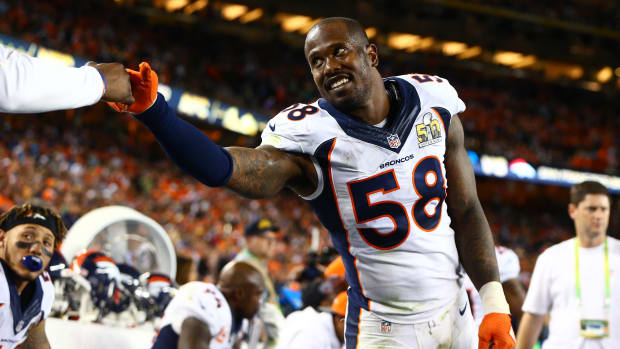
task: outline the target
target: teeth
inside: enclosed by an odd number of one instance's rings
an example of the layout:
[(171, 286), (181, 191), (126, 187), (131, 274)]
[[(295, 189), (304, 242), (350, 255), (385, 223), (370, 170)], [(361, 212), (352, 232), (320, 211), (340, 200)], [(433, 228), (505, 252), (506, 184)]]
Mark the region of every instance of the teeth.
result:
[(349, 80), (348, 78), (345, 78), (341, 79), (332, 84), (332, 89), (336, 88), (348, 82)]

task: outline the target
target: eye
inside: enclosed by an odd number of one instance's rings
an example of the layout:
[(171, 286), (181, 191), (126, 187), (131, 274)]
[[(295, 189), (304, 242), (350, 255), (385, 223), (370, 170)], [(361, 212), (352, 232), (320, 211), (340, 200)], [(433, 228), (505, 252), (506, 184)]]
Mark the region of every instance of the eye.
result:
[(323, 63), (323, 59), (321, 58), (316, 57), (312, 59), (312, 65), (313, 67), (317, 67), (321, 65)]
[(346, 49), (343, 47), (339, 47), (337, 48), (336, 48), (335, 52), (335, 56), (339, 56), (340, 57), (346, 54)]
[(44, 242), (44, 246), (48, 247), (52, 247), (52, 245), (53, 245), (51, 241), (47, 240), (45, 241)]
[(28, 240), (32, 239), (32, 234), (30, 233), (26, 233), (22, 235), (24, 236), (23, 237)]

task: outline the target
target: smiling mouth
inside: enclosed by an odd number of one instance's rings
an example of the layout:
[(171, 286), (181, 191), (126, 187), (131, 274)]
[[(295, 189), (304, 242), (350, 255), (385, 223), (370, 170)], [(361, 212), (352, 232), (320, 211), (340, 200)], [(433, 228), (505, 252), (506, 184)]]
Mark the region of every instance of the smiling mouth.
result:
[(326, 84), (327, 90), (332, 91), (341, 89), (350, 83), (352, 79), (348, 76), (344, 75), (340, 75), (340, 76), (335, 77), (328, 80)]

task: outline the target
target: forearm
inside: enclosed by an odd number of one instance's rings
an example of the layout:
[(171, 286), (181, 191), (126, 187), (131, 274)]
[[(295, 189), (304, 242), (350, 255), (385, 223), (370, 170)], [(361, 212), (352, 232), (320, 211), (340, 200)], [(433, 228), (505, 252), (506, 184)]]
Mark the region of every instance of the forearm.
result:
[(225, 185), (232, 175), (233, 161), (229, 152), (217, 145), (198, 129), (186, 121), (178, 117), (174, 111), (170, 108), (161, 94), (159, 94), (155, 103), (143, 113), (135, 116), (148, 127), (167, 154), (175, 164), (195, 178), (206, 185), (214, 187)]
[(254, 148), (231, 147), (225, 149), (216, 144), (197, 128), (180, 118), (176, 114), (167, 104), (161, 93), (154, 104), (143, 113), (135, 116), (149, 128), (165, 151), (175, 164), (205, 185), (213, 187), (225, 186), (243, 196), (250, 198), (262, 198), (272, 196), (276, 194), (285, 187), (289, 178), (300, 175), (301, 171), (296, 164), (291, 155), (273, 148)]
[(544, 319), (544, 315), (533, 314), (528, 312), (524, 312), (520, 323), (516, 342), (517, 344), (516, 349), (531, 349), (535, 344), (540, 334), (543, 325)]
[(14, 51), (1, 47), (2, 55), (0, 59), (0, 112), (13, 113), (33, 113), (76, 108), (94, 104), (100, 100), (104, 91), (104, 82), (98, 71), (92, 67), (85, 67), (77, 68), (61, 66)]
[(460, 216), (453, 218), (453, 227), (455, 231), (455, 240), (460, 260), (468, 275), (478, 290), (489, 281), (499, 281), (499, 276), (493, 240), (491, 232), (480, 203), (476, 199)]

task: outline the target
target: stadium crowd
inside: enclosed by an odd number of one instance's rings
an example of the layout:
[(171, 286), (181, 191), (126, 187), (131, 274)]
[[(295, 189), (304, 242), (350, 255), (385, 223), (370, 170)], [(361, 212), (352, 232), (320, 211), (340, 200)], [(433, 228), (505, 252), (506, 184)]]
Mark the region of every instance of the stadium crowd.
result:
[[(26, 0), (12, 2), (0, 1), (0, 32), (25, 40), (97, 61), (120, 61), (135, 68), (141, 60), (148, 60), (159, 75), (160, 81), (270, 116), (297, 101), (313, 102), (317, 94), (301, 51), (279, 40), (274, 33), (269, 44), (246, 41), (234, 36), (212, 33), (207, 20), (189, 27), (168, 25), (113, 7), (98, 11), (103, 6), (114, 6), (104, 2), (86, 3), (69, 0), (56, 0), (45, 2)], [(462, 117), (467, 134), (467, 148), (482, 153), (522, 158), (535, 165), (545, 165), (614, 174), (620, 173), (619, 142), (613, 131), (620, 128), (620, 119), (607, 116), (620, 114), (620, 98), (532, 80), (491, 75), (478, 71), (458, 69), (447, 65), (431, 55), (419, 55), (413, 60), (398, 60), (388, 54), (379, 66), (384, 76), (419, 71), (439, 75), (449, 79), (469, 107)], [(73, 11), (61, 11), (70, 5)]]

